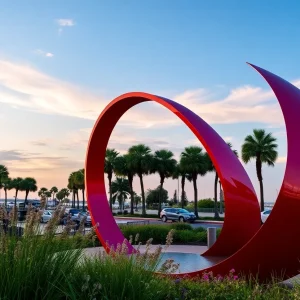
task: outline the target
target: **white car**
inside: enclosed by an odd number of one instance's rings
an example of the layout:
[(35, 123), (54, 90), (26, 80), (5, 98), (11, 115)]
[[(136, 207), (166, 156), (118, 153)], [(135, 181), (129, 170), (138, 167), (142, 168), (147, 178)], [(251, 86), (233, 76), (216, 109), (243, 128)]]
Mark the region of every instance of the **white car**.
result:
[(49, 211), (45, 210), (42, 215), (41, 218), (41, 223), (45, 223), (49, 221), (52, 217), (52, 213)]
[(261, 213), (261, 219), (262, 223), (266, 223), (265, 222), (270, 214), (272, 210), (271, 209), (267, 209), (269, 210), (266, 210), (262, 212)]

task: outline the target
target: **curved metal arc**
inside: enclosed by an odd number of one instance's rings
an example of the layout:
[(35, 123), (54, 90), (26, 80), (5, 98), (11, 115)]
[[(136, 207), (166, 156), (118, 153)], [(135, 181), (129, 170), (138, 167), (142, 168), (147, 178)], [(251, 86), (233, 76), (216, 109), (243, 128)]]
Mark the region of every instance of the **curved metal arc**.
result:
[[(198, 116), (183, 106), (171, 100), (145, 93), (127, 93), (113, 100), (103, 111), (95, 124), (89, 143), (86, 160), (86, 185), (88, 204), (91, 211), (93, 223), (99, 223), (99, 227), (97, 231), (98, 236), (102, 244), (108, 243), (115, 246), (123, 241), (124, 238), (114, 220), (111, 214), (106, 196), (103, 171), (104, 165), (105, 152), (108, 140), (115, 125), (119, 119), (128, 109), (137, 104), (146, 101), (154, 101), (159, 103), (167, 108), (178, 116), (195, 134), (202, 143), (212, 158), (220, 175), (221, 182), (223, 183), (227, 211), (223, 230), (219, 238), (215, 244), (208, 252), (207, 254), (221, 256), (230, 255), (236, 251), (250, 239), (255, 233), (259, 227), (260, 216), (258, 203), (251, 183), (245, 171), (237, 159), (228, 146), (214, 130)], [(236, 234), (232, 235), (232, 228), (235, 228)], [(103, 158), (98, 164), (94, 163), (100, 158)], [(133, 252), (134, 248), (128, 245), (130, 251)]]

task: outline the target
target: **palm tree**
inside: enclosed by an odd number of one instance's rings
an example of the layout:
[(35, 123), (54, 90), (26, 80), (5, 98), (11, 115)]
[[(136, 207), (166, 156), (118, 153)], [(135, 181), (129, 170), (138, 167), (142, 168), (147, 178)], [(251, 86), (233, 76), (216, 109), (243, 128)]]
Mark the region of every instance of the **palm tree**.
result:
[(16, 190), (15, 197), (15, 206), (17, 206), (17, 197), (19, 190), (22, 190), (22, 184), (23, 178), (19, 177), (12, 179), (11, 182), (11, 188), (12, 188)]
[(114, 172), (115, 165), (115, 161), (119, 154), (115, 149), (106, 149), (105, 162), (104, 167), (104, 171), (107, 175), (108, 180), (109, 184), (109, 190), (110, 200), (109, 198), (110, 206), (111, 211), (112, 209), (112, 193), (111, 189), (112, 181), (112, 176)]
[(276, 144), (277, 138), (273, 137), (271, 133), (267, 133), (262, 129), (253, 129), (253, 135), (249, 135), (245, 137), (244, 143), (242, 146), (242, 160), (247, 164), (252, 158), (256, 160), (256, 170), (258, 179), (260, 186), (260, 201), (261, 211), (265, 210), (264, 209), (264, 196), (263, 185), (262, 168), (262, 164), (265, 163), (269, 166), (273, 166), (276, 160), (278, 155), (277, 148), (278, 145)]
[(177, 178), (181, 177), (181, 207), (184, 208), (185, 202), (185, 180), (187, 179), (188, 175), (181, 165), (179, 164), (178, 163), (172, 175), (172, 179), (179, 179)]
[(186, 147), (182, 153), (181, 154), (180, 162), (180, 166), (184, 171), (185, 169), (186, 173), (190, 175), (188, 179), (193, 182), (194, 192), (194, 209), (196, 217), (198, 217), (198, 209), (197, 204), (198, 196), (197, 183), (197, 179), (198, 175), (204, 176), (208, 170), (207, 161), (205, 157), (205, 155), (202, 148), (197, 146), (189, 146), (191, 147)]
[(45, 193), (49, 190), (47, 188), (43, 187), (39, 189), (41, 190), (38, 191), (38, 196), (42, 196), (46, 194)]
[(115, 181), (112, 182), (111, 190), (112, 192), (112, 199), (114, 204), (116, 199), (117, 200), (118, 200), (120, 209), (123, 210), (124, 210), (124, 203), (130, 193), (129, 182), (127, 179), (121, 177), (117, 177)]
[(25, 204), (27, 204), (27, 201), (29, 192), (36, 192), (37, 190), (37, 183), (35, 179), (30, 177), (26, 177), (21, 183), (21, 188), (24, 192), (25, 190)]
[(82, 197), (83, 201), (82, 206), (83, 211), (85, 211), (85, 178), (84, 169), (79, 169), (75, 174), (75, 179), (74, 177), (75, 183), (75, 184), (78, 188), (78, 189), (82, 190)]
[(139, 145), (132, 146), (128, 151), (128, 165), (138, 176), (140, 180), (141, 189), (142, 201), (142, 215), (146, 216), (145, 195), (143, 179), (143, 175), (148, 174), (149, 174), (150, 170), (152, 167), (153, 160), (153, 156), (151, 154), (151, 149), (147, 146), (143, 144), (139, 144)]
[[(205, 154), (207, 161), (208, 168), (208, 172), (215, 172), (214, 190), (214, 202), (215, 200), (214, 207), (214, 218), (219, 218), (219, 215), (217, 203), (217, 197), (218, 181), (219, 177), (217, 172), (216, 171), (215, 167), (212, 162), (212, 161), (209, 156), (208, 153), (205, 153)], [(234, 154), (238, 157), (238, 154), (237, 150), (232, 150)], [(227, 145), (231, 148), (232, 148), (232, 144), (231, 143), (227, 143)]]
[(3, 179), (8, 178), (9, 174), (7, 167), (3, 165), (0, 165), (0, 190), (2, 187), (2, 183)]
[(158, 216), (160, 216), (161, 207), (161, 203), (162, 193), (164, 181), (167, 178), (171, 177), (174, 172), (176, 168), (177, 161), (173, 158), (175, 156), (174, 155), (171, 151), (163, 149), (155, 151), (153, 159), (153, 163), (154, 171), (158, 173), (160, 177), (160, 186), (159, 199), (158, 212)]
[(133, 183), (133, 179), (135, 175), (135, 174), (134, 170), (129, 166), (130, 155), (126, 154), (122, 156), (118, 156), (115, 161), (115, 174), (118, 176), (127, 176), (128, 181), (129, 185), (129, 189), (131, 201), (131, 205), (130, 212), (132, 214), (134, 214), (134, 198)]
[(76, 184), (76, 172), (72, 172), (69, 176), (68, 181), (68, 186), (67, 186), (72, 192), (72, 207), (75, 208), (76, 204), (75, 206), (76, 197), (77, 195), (77, 207), (79, 210), (79, 201), (78, 192), (78, 188)]
[(7, 205), (7, 190), (10, 190), (12, 188), (11, 183), (11, 178), (7, 177), (3, 179), (2, 180), (2, 186), (4, 190), (5, 194), (5, 208)]
[(50, 191), (52, 195), (52, 199), (54, 200), (54, 198), (57, 192), (58, 192), (58, 188), (55, 186), (53, 186), (50, 190)]

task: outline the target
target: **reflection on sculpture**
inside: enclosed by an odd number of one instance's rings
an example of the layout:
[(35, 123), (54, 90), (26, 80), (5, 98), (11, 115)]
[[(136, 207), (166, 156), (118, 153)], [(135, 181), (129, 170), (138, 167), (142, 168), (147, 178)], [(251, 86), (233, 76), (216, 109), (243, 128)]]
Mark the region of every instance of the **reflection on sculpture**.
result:
[[(288, 137), (288, 149), (289, 153), (284, 181), (276, 203), (270, 216), (264, 225), (260, 227), (260, 211), (258, 201), (251, 182), (242, 165), (222, 138), (206, 123), (198, 116), (183, 106), (169, 99), (149, 94), (136, 92), (122, 95), (108, 104), (99, 117), (93, 129), (89, 142), (86, 159), (86, 188), (88, 204), (94, 224), (98, 223), (97, 234), (103, 246), (109, 252), (109, 247), (123, 242), (124, 238), (111, 213), (106, 195), (104, 179), (104, 163), (105, 153), (109, 138), (114, 127), (122, 115), (129, 109), (135, 105), (147, 101), (155, 101), (168, 109), (178, 116), (191, 130), (195, 134), (210, 156), (220, 177), (224, 192), (224, 197), (226, 204), (226, 214), (222, 232), (217, 241), (203, 256), (227, 256), (228, 258), (209, 268), (186, 274), (182, 274), (178, 276), (195, 276), (200, 275), (204, 272), (213, 271), (214, 274), (226, 274), (233, 268), (238, 272), (255, 276), (258, 274), (261, 280), (267, 279), (275, 272), (286, 277), (296, 275), (299, 269), (300, 243), (292, 243), (300, 234), (300, 228), (297, 224), (298, 213), (300, 209), (300, 178), (298, 170), (300, 169), (300, 144), (297, 139), (300, 122), (298, 115), (300, 108), (300, 91), (294, 86), (266, 70), (253, 66), (267, 81), (275, 93), (281, 106), (285, 118)], [(134, 248), (128, 243), (129, 253), (134, 253)], [(289, 231), (287, 235), (285, 225), (289, 225)]]

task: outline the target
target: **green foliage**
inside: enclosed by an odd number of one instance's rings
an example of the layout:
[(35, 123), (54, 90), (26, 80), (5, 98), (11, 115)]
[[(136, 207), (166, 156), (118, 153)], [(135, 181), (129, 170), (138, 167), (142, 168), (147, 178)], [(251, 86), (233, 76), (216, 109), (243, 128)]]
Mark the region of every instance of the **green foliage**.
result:
[(120, 225), (120, 228), (125, 238), (129, 240), (131, 236), (135, 237), (138, 233), (139, 235), (139, 241), (143, 243), (145, 243), (151, 238), (153, 238), (153, 243), (156, 244), (164, 244), (168, 233), (171, 229), (171, 226), (165, 225), (166, 226), (158, 225)]
[(133, 257), (129, 258), (118, 255), (114, 257), (111, 256), (88, 258), (76, 268), (76, 272), (72, 272), (72, 276), (69, 276), (70, 280), (66, 293), (67, 299), (102, 299), (117, 300), (121, 299), (136, 300), (160, 299), (163, 300), (174, 299), (175, 295), (174, 290), (174, 285), (171, 280), (157, 276), (154, 272), (156, 263), (150, 266), (150, 271), (145, 269), (143, 265), (135, 263)]
[(171, 225), (171, 228), (177, 230), (193, 230), (193, 228), (190, 224), (184, 223), (175, 223)]
[(205, 199), (199, 200), (197, 204), (198, 206), (198, 208), (214, 208), (214, 202), (213, 200), (209, 198), (210, 199)]
[[(146, 201), (147, 205), (152, 205), (155, 203), (159, 203), (159, 199), (160, 187), (159, 185), (156, 189), (148, 189), (146, 195)], [(161, 201), (162, 203), (166, 203), (168, 200), (168, 191), (163, 188), (162, 191), (162, 196)]]

